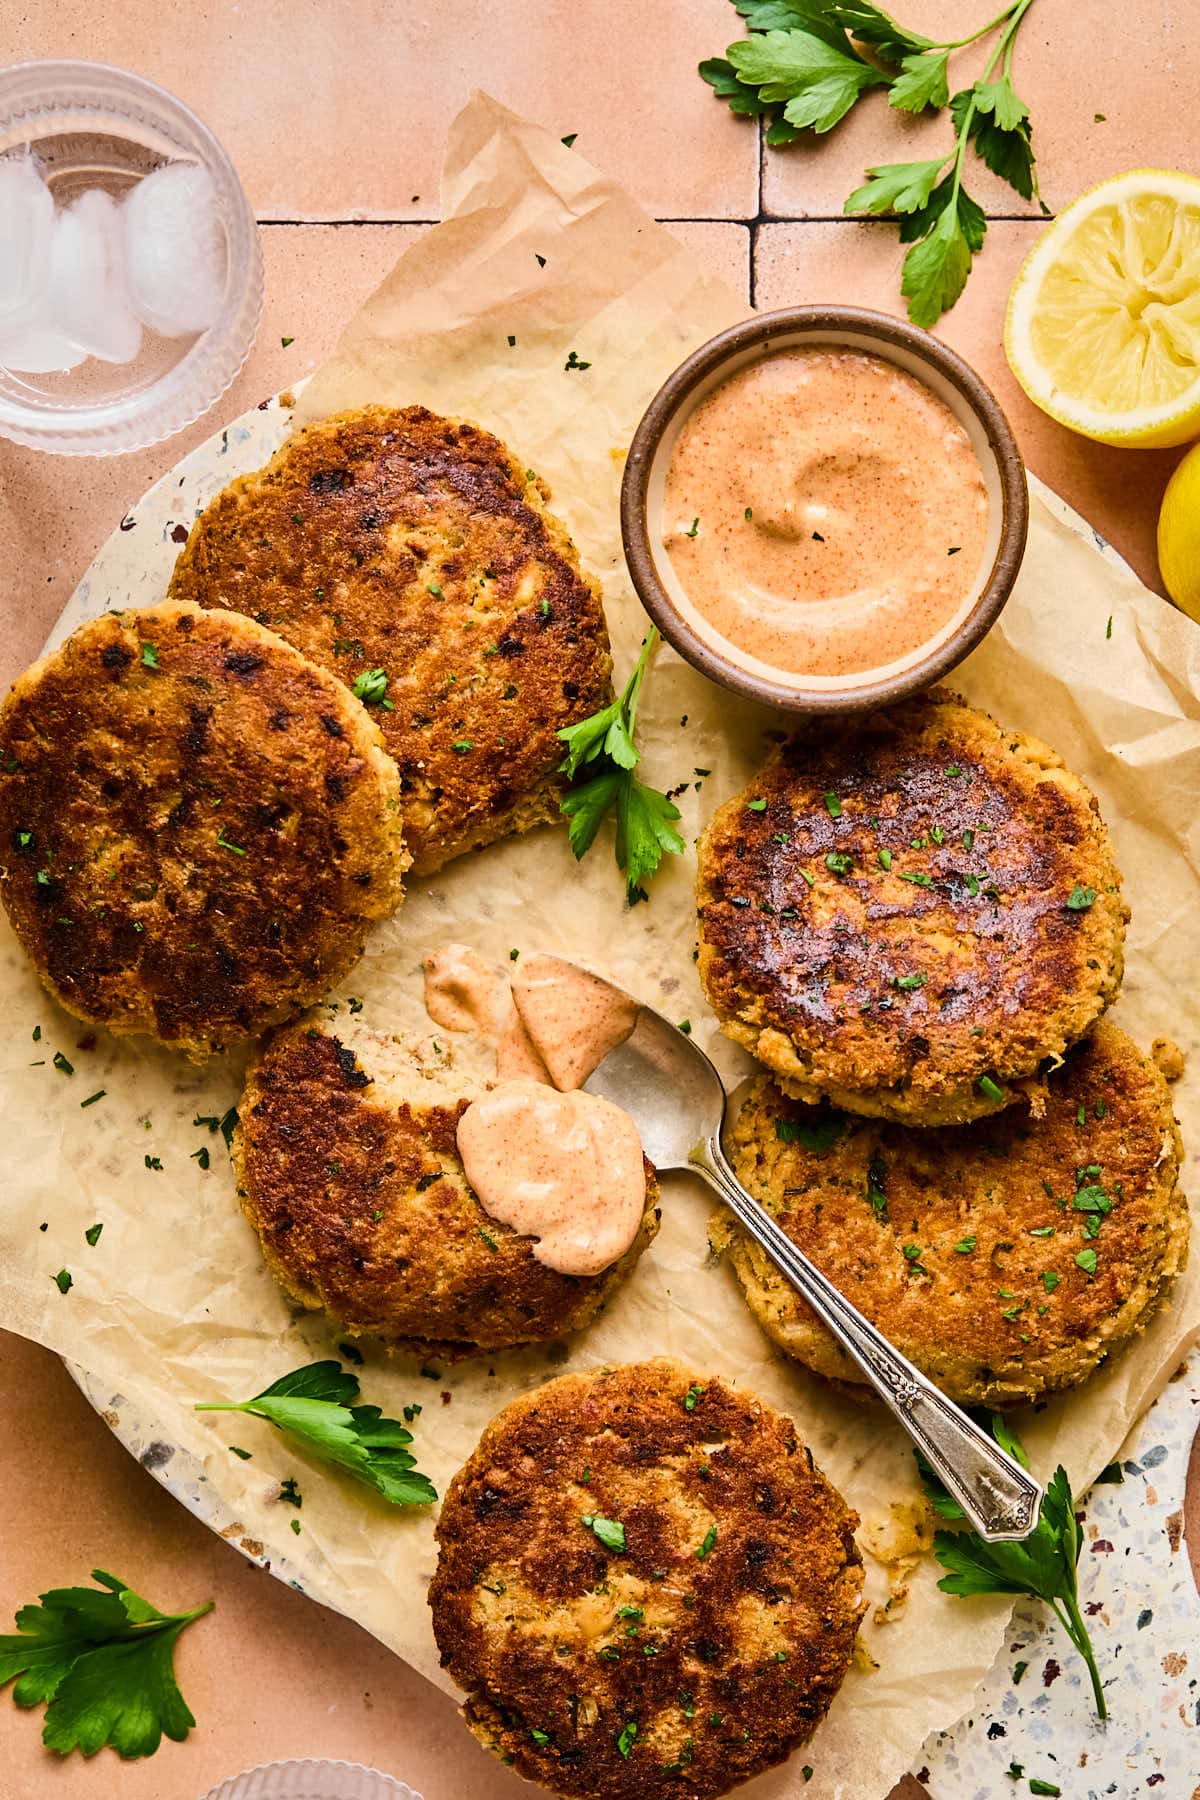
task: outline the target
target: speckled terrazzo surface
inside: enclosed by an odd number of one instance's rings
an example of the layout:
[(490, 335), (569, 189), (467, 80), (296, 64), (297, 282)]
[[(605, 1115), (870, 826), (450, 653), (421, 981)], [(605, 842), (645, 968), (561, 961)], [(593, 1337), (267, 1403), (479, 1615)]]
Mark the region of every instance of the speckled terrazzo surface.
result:
[[(1200, 1400), (1200, 1366), (1178, 1374), (1123, 1449), (1122, 1481), (1099, 1485), (1085, 1498), (1080, 1587), (1115, 1716), (1106, 1727), (1094, 1722), (1085, 1672), (1048, 1612), (1020, 1606), (970, 1717), (928, 1741), (915, 1771), (936, 1800), (986, 1800), (1029, 1791), (1033, 1779), (1078, 1800), (1125, 1799), (1149, 1790), (1172, 1800), (1195, 1800), (1200, 1790), (1200, 1606), (1182, 1538), (1184, 1485)], [(114, 534), (119, 554), (104, 548), (55, 627), (51, 642), (58, 643), (83, 619), (111, 606), (149, 604), (160, 597), (192, 519), (233, 474), (264, 462), (287, 434), (290, 412), (275, 399), (247, 413), (193, 453), (146, 493)], [(163, 1440), (153, 1421), (129, 1398), (101, 1391), (82, 1373), (74, 1372), (87, 1398), (140, 1463), (206, 1525), (284, 1582), (304, 1592), (304, 1558), (251, 1540), (192, 1459)], [(1119, 564), (1114, 552), (1062, 502), (1042, 488), (1040, 497), (1102, 554)], [(127, 557), (121, 539), (138, 533), (138, 557)], [(121, 583), (106, 584), (106, 569), (120, 567)]]

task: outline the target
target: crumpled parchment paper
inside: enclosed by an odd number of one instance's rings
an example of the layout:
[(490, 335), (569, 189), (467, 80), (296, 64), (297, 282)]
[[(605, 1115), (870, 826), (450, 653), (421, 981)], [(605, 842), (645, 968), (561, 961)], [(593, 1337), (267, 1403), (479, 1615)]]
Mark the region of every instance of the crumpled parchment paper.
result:
[[(349, 1614), (443, 1687), (423, 1595), (434, 1563), (433, 1517), (390, 1511), (353, 1484), (309, 1466), (265, 1423), (193, 1413), (195, 1400), (249, 1397), (286, 1370), (334, 1349), (338, 1334), (318, 1318), (293, 1319), (239, 1211), (220, 1139), (192, 1122), (237, 1100), (241, 1063), (231, 1056), (198, 1071), (149, 1043), (90, 1036), (44, 996), (5, 925), (0, 941), (0, 1037), (7, 1119), (0, 1143), (0, 1320), (147, 1402), (168, 1441), (196, 1455), (250, 1537), (287, 1548), (311, 1595)], [(620, 675), (645, 629), (621, 559), (617, 510), (623, 451), (652, 392), (683, 356), (744, 308), (619, 189), (551, 135), (477, 95), (450, 128), (442, 223), (409, 249), (301, 397), (302, 420), (362, 402), (419, 402), (481, 421), (546, 476), (586, 563), (600, 575)], [(1116, 1016), (1143, 1045), (1162, 1032), (1195, 1050), (1200, 1014), (1191, 982), (1200, 966), (1200, 630), (1138, 584), (1035, 481), (1028, 558), (1008, 610), (954, 683), (1009, 724), (1044, 735), (1096, 790), (1114, 833), (1133, 909), (1126, 983)], [(663, 1353), (742, 1383), (793, 1414), (822, 1466), (862, 1515), (872, 1607), (888, 1598), (889, 1564), (909, 1545), (914, 1472), (907, 1443), (879, 1408), (843, 1398), (773, 1353), (744, 1308), (729, 1272), (706, 1261), (707, 1193), (685, 1177), (667, 1180), (661, 1236), (595, 1327), (566, 1344), (429, 1369), (366, 1345), (363, 1395), (392, 1413), (420, 1401), (415, 1450), (440, 1489), (472, 1449), (486, 1420), (511, 1397), (563, 1370)], [(419, 966), (426, 950), (452, 937), (503, 960), (510, 947), (542, 948), (596, 963), (693, 1030), (734, 1081), (746, 1065), (716, 1034), (695, 983), (692, 859), (669, 859), (648, 904), (627, 912), (608, 837), (576, 866), (563, 831), (546, 829), (462, 860), (412, 889), (398, 917), (377, 932), (346, 990), (365, 999), (364, 1023), (395, 1031), (421, 1025)], [(881, 1800), (931, 1730), (958, 1719), (1001, 1643), (1008, 1603), (944, 1597), (927, 1557), (886, 1624), (867, 1617), (860, 1659), (809, 1749), (744, 1792), (824, 1800)], [(648, 778), (664, 788), (690, 783), (679, 801), (689, 844), (715, 806), (749, 777), (781, 722), (712, 686), (664, 649), (647, 685), (639, 722)], [(1063, 1459), (1078, 1490), (1107, 1462), (1200, 1332), (1200, 1255), (1144, 1338), (1081, 1391), (1017, 1422), (1043, 1474)], [(291, 1474), (303, 1485), (302, 1534), (293, 1540), (277, 1484)], [(1196, 1081), (1190, 1075), (1175, 1091), (1186, 1136), (1200, 1143)], [(230, 453), (213, 462), (209, 492), (240, 471), (231, 434)], [(59, 1047), (78, 1068), (65, 1079), (49, 1063)], [(51, 1278), (64, 1265), (75, 1275), (65, 1297)], [(204, 1142), (213, 1154), (208, 1173), (191, 1155)], [(100, 1243), (85, 1247), (84, 1229), (102, 1219)], [(254, 1452), (248, 1463), (228, 1453), (233, 1440)], [(118, 553), (140, 555), (134, 532)], [(588, 370), (565, 370), (572, 349)]]

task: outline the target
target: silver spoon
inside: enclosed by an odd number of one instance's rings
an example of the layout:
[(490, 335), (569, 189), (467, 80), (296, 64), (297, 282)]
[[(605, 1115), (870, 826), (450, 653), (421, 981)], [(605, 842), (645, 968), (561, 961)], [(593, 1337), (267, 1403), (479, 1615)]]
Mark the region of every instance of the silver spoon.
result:
[(1043, 1487), (896, 1349), (830, 1282), (739, 1183), (720, 1146), (728, 1098), (716, 1068), (694, 1042), (655, 1011), (626, 995), (639, 1008), (632, 1034), (606, 1055), (584, 1084), (584, 1089), (623, 1107), (637, 1125), (646, 1155), (658, 1170), (690, 1170), (700, 1175), (716, 1192), (860, 1368), (982, 1538), (990, 1542), (1024, 1540), (1038, 1524)]

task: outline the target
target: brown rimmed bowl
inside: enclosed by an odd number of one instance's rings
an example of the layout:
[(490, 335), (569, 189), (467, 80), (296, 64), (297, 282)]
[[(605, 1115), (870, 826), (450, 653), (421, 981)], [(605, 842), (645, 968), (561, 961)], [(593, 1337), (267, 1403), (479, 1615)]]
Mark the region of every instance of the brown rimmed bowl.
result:
[[(933, 336), (888, 315), (847, 305), (794, 307), (749, 318), (712, 338), (680, 365), (657, 392), (635, 432), (626, 463), (621, 500), (622, 543), (633, 583), (646, 609), (666, 640), (690, 663), (717, 683), (755, 700), (792, 712), (814, 714), (863, 711), (899, 700), (934, 683), (963, 660), (991, 628), (1012, 591), (1024, 554), (1028, 524), (1028, 491), (1024, 465), (1006, 417), (990, 389), (961, 357)], [(683, 591), (662, 542), (663, 493), (668, 465), (681, 429), (695, 407), (729, 376), (769, 353), (824, 345), (859, 349), (893, 363), (920, 380), (942, 399), (967, 432), (985, 481), (989, 510), (988, 537), (970, 608), (951, 631), (901, 669), (876, 675), (869, 671), (854, 685), (821, 686), (800, 675), (767, 680), (727, 659), (685, 619), (671, 590)]]

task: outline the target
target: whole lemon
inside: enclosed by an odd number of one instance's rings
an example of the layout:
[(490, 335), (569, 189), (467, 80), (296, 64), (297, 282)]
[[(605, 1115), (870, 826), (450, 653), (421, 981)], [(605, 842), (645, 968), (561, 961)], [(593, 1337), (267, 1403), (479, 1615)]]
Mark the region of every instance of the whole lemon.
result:
[(1192, 618), (1200, 622), (1200, 446), (1198, 442), (1183, 458), (1168, 481), (1160, 511), (1157, 532), (1157, 550), (1160, 569), (1167, 591), (1178, 606)]

